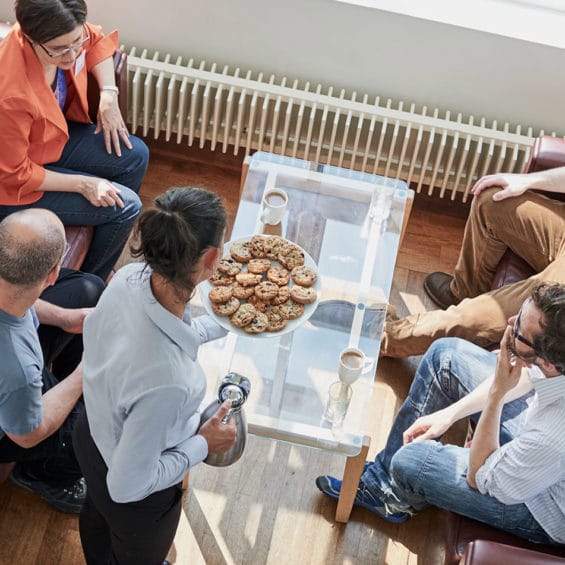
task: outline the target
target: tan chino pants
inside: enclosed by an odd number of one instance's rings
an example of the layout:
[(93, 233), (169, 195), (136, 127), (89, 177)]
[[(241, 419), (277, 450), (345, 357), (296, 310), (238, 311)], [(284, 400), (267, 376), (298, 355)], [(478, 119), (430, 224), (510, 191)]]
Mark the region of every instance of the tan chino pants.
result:
[[(463, 338), (484, 346), (500, 340), (509, 317), (517, 313), (522, 303), (537, 283), (542, 281), (565, 283), (565, 204), (533, 192), (496, 202), (491, 199), (496, 189), (487, 189), (474, 198), (466, 225), (461, 251), (455, 270), (451, 290), (463, 302), (444, 311), (438, 310), (411, 315), (400, 320), (386, 322), (380, 353), (387, 356), (398, 357), (423, 354), (435, 339), (449, 336)], [(489, 290), (499, 261), (507, 248), (511, 248), (515, 253), (524, 259), (536, 270), (537, 274), (523, 281), (495, 290)]]

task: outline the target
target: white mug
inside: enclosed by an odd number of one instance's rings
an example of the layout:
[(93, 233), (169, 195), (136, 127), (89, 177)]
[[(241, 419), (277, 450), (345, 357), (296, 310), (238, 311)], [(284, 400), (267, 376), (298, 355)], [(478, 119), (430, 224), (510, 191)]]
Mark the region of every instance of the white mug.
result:
[(262, 206), (261, 221), (265, 224), (274, 225), (280, 223), (285, 213), (288, 201), (288, 196), (284, 190), (274, 187), (276, 188), (267, 189), (264, 193), (262, 201)]
[(353, 347), (347, 347), (341, 351), (339, 358), (338, 375), (341, 382), (347, 384), (351, 384), (357, 380), (360, 376), (368, 370), (372, 364), (370, 360), (366, 358), (363, 352), (359, 348)]

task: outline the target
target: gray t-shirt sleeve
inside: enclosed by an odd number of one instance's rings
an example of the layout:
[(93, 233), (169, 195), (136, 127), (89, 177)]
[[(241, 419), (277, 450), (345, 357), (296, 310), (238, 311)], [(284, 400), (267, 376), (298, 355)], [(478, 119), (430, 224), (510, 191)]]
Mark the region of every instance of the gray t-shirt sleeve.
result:
[(42, 396), (42, 382), (41, 373), (39, 373), (27, 383), (29, 384), (0, 397), (0, 429), (4, 432), (16, 435), (22, 435), (33, 432), (41, 422), (43, 417), (41, 400)]
[(42, 404), (42, 372), (44, 363), (40, 345), (34, 323), (33, 308), (23, 317), (18, 319), (0, 310), (0, 437), (6, 432), (16, 435), (23, 435), (31, 432), (37, 428), (43, 417)]

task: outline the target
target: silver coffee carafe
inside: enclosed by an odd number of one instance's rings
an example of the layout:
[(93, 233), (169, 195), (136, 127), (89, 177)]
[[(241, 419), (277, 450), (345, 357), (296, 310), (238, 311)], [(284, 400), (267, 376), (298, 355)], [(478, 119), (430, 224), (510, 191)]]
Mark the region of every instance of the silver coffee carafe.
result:
[(246, 377), (234, 372), (230, 372), (223, 378), (218, 390), (218, 398), (214, 401), (201, 413), (200, 426), (215, 414), (221, 404), (226, 400), (232, 400), (232, 406), (221, 422), (226, 423), (233, 417), (236, 427), (236, 438), (235, 442), (230, 449), (221, 454), (211, 454), (203, 461), (207, 464), (220, 467), (227, 466), (238, 461), (244, 450), (248, 434), (247, 423), (243, 406), (249, 394), (251, 386), (249, 379)]

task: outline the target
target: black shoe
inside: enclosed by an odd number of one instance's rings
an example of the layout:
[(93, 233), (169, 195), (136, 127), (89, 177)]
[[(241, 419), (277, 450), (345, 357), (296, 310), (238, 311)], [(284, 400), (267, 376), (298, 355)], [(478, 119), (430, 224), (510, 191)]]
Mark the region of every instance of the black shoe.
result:
[(79, 514), (86, 496), (86, 484), (83, 478), (78, 479), (73, 485), (66, 487), (54, 486), (38, 480), (18, 470), (17, 465), (9, 476), (9, 481), (18, 486), (31, 493), (36, 494), (48, 503), (52, 507), (62, 512), (72, 514)]
[(445, 273), (439, 272), (434, 272), (427, 276), (424, 282), (424, 289), (428, 296), (439, 306), (444, 310), (453, 305), (457, 305), (460, 301), (452, 292), (450, 287), (453, 277)]

